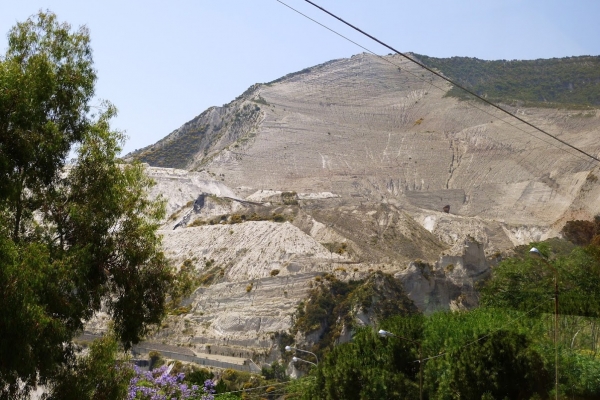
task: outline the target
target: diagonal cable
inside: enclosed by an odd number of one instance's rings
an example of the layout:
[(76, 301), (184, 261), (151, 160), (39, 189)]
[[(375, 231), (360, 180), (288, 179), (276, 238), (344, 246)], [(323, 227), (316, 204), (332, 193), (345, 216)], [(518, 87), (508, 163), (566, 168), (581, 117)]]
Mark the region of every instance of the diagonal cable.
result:
[[(385, 62), (390, 64), (400, 69), (417, 79), (422, 81), (445, 93), (447, 89), (433, 83), (433, 81), (426, 79), (419, 75), (414, 73), (407, 69), (401, 67), (397, 64), (386, 58), (378, 54), (366, 47), (356, 42), (327, 26), (314, 19), (280, 0), (275, 0), (278, 2), (304, 17), (346, 40), (347, 41), (354, 44), (369, 53)], [(598, 159), (592, 156), (592, 159), (584, 158), (581, 154), (572, 152), (564, 148), (559, 147), (557, 144), (543, 138), (539, 137), (512, 123), (488, 111), (484, 108), (480, 107), (473, 103), (470, 103), (470, 107), (474, 108), (493, 118), (498, 120), (532, 137), (584, 161), (592, 163), (593, 161)], [(500, 108), (502, 110), (510, 116), (515, 117), (514, 115), (507, 111)], [(443, 77), (442, 77), (444, 80), (449, 80)]]
[[(502, 108), (455, 83), (451, 80), (438, 73), (408, 56), (389, 47), (394, 51), (446, 81), (466, 91), (474, 96), (504, 113), (526, 124), (575, 150), (579, 153), (583, 153), (586, 157), (585, 159), (579, 154), (574, 154), (567, 150), (559, 147), (554, 143), (545, 140), (489, 112), (471, 103), (472, 107), (505, 123), (510, 126), (547, 144), (557, 148), (583, 160), (588, 161), (587, 157), (591, 157), (590, 162), (596, 161), (600, 163), (600, 159), (562, 140), (530, 123)], [(317, 24), (368, 52), (388, 63), (400, 68), (400, 66), (385, 58), (371, 50), (365, 47), (303, 13), (280, 0), (276, 1)], [(402, 70), (442, 91), (447, 90), (405, 69)], [(347, 24), (354, 27), (337, 17), (335, 17)], [(370, 37), (371, 36), (359, 30), (362, 33)]]
[(399, 51), (387, 44), (362, 30), (313, 2), (309, 0), (305, 0), (305, 1), (343, 23), (380, 44), (405, 58), (431, 73), (468, 93), (483, 102), (501, 111), (542, 133), (588, 157), (600, 163), (600, 159), (573, 145), (567, 142), (521, 118), (513, 114), (496, 104), (488, 100), (459, 84), (430, 68), (413, 58)]

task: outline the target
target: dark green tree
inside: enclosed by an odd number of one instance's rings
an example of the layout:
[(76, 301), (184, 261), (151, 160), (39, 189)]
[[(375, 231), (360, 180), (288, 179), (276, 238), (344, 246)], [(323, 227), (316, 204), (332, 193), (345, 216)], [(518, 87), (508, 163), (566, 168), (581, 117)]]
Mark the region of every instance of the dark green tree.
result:
[[(507, 331), (506, 336), (517, 336), (525, 340), (526, 350), (536, 354), (539, 346), (552, 345), (545, 335), (544, 325), (534, 318), (527, 318), (527, 314), (509, 309), (494, 309), (481, 307), (467, 312), (439, 312), (426, 317), (423, 328), (423, 348), (426, 356), (424, 364), (425, 376), (424, 381), (427, 397), (433, 399), (476, 398), (480, 400), (485, 393), (489, 396), (496, 392), (498, 382), (487, 378), (484, 373), (476, 373), (469, 384), (478, 388), (478, 397), (464, 397), (468, 396), (476, 396), (455, 382), (457, 362), (470, 353), (465, 365), (467, 369), (469, 364), (474, 368), (480, 363), (499, 376), (507, 373), (504, 357), (512, 357), (502, 346), (508, 345), (495, 342), (480, 350), (481, 342), (493, 337), (494, 341), (501, 340), (494, 334)], [(510, 385), (527, 387), (528, 382), (522, 382), (518, 379), (531, 379), (522, 368), (523, 377), (514, 380)], [(498, 348), (501, 358), (493, 352)], [(549, 388), (541, 392), (542, 398)], [(478, 347), (478, 351), (472, 350), (473, 346)]]
[[(554, 240), (543, 243), (532, 244), (540, 249), (557, 272), (559, 285), (559, 333), (558, 337), (559, 355), (559, 384), (561, 393), (566, 395), (598, 397), (600, 385), (588, 377), (596, 376), (599, 366), (596, 356), (598, 343), (598, 318), (600, 314), (600, 247), (593, 242), (584, 247), (574, 246), (565, 241)], [(546, 343), (540, 343), (539, 350), (547, 360), (547, 369), (553, 372), (555, 367), (552, 355), (555, 349), (552, 343), (554, 332), (554, 272), (543, 261), (525, 255), (530, 246), (517, 250), (516, 256), (504, 261), (494, 269), (492, 276), (485, 284), (481, 291), (481, 305), (524, 311), (529, 309), (528, 316), (530, 320), (536, 319), (546, 326), (545, 332), (539, 332), (538, 338), (546, 337)]]
[(286, 381), (289, 380), (288, 376), (286, 374), (286, 370), (285, 366), (276, 361), (269, 366), (263, 366), (261, 373), (264, 378), (268, 380)]
[(60, 24), (53, 13), (41, 13), (36, 16), (16, 25), (8, 35), (8, 49), (4, 57), (0, 58), (0, 204), (10, 212), (5, 223), (9, 224), (12, 238), (16, 243), (26, 231), (33, 212), (41, 206), (41, 192), (55, 181), (73, 144), (82, 142), (91, 122), (88, 116), (90, 109), (89, 103), (94, 93), (95, 74), (88, 30), (84, 27), (72, 33), (69, 24)]
[(49, 388), (48, 400), (78, 400), (82, 399), (101, 400), (123, 399), (127, 397), (127, 391), (130, 379), (134, 376), (134, 371), (128, 361), (119, 351), (119, 344), (114, 335), (108, 335), (96, 340), (90, 346), (87, 354), (73, 360), (71, 365), (63, 366), (57, 374)]
[[(554, 273), (543, 261), (519, 252), (516, 256), (505, 260), (493, 270), (492, 278), (487, 281), (481, 289), (481, 303), (486, 306), (491, 306), (500, 308), (505, 307), (526, 311), (536, 307), (540, 312), (553, 313), (554, 281)], [(555, 240), (553, 244), (557, 249), (556, 253), (552, 251), (552, 243), (534, 243), (530, 245), (539, 247), (547, 256), (551, 256), (549, 262), (557, 270), (559, 287), (559, 314), (564, 315), (576, 315), (596, 318), (600, 316), (600, 247), (592, 244), (585, 247), (567, 247), (559, 250), (560, 242)], [(523, 253), (528, 253), (529, 246), (525, 249), (519, 249)]]
[(450, 369), (441, 379), (447, 382), (441, 382), (440, 387), (446, 389), (438, 391), (434, 397), (440, 399), (450, 399), (481, 400), (486, 393), (495, 399), (530, 399), (533, 395), (546, 396), (551, 385), (550, 375), (545, 368), (542, 358), (534, 349), (529, 340), (524, 335), (509, 331), (497, 331), (486, 335), (480, 336), (476, 342), (459, 350), (452, 358)]
[[(0, 61), (0, 398), (17, 398), (38, 383), (50, 383), (62, 373), (65, 366), (73, 365), (74, 350), (72, 340), (82, 329), (85, 322), (103, 307), (112, 315), (117, 338), (127, 347), (140, 340), (152, 324), (158, 323), (165, 312), (165, 298), (174, 279), (173, 272), (165, 260), (156, 231), (164, 214), (164, 204), (147, 198), (147, 190), (152, 184), (140, 165), (120, 165), (117, 157), (124, 140), (123, 134), (110, 130), (109, 121), (117, 111), (106, 102), (95, 115), (90, 113), (90, 101), (94, 92), (95, 75), (88, 33), (84, 27), (72, 33), (69, 25), (59, 23), (53, 13), (41, 13), (10, 30), (7, 53)], [(78, 156), (71, 166), (66, 166), (67, 157), (73, 149)]]
[(404, 372), (414, 376), (414, 371), (412, 367), (406, 368), (406, 365), (415, 360), (413, 351), (405, 347), (404, 343), (390, 339), (382, 339), (370, 328), (363, 328), (358, 330), (352, 342), (343, 344), (336, 347), (327, 355), (316, 371), (314, 385), (305, 394), (305, 398), (334, 400), (399, 399), (419, 399), (419, 391), (418, 380), (411, 379)]

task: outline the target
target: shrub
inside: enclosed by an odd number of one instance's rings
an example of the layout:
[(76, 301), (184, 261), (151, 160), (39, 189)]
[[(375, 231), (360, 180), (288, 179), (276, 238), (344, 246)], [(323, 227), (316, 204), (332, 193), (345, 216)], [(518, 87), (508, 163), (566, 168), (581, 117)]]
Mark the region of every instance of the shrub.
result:
[(273, 222), (285, 222), (286, 220), (286, 219), (283, 215), (279, 214), (273, 214), (272, 219)]
[(245, 218), (246, 217), (239, 214), (232, 214), (230, 220), (230, 224), (236, 224), (244, 222)]
[(600, 234), (600, 216), (596, 216), (594, 221), (588, 221), (580, 220), (568, 221), (560, 232), (565, 236), (565, 238), (577, 245), (582, 246), (589, 245), (595, 235)]
[(150, 369), (152, 369), (160, 366), (164, 364), (164, 361), (160, 352), (156, 351), (150, 351), (149, 353), (150, 365)]
[(281, 193), (281, 197), (283, 204), (288, 205), (298, 205), (298, 197), (296, 192), (294, 191), (290, 191), (292, 192), (283, 192)]
[(205, 368), (199, 368), (195, 366), (192, 366), (192, 371), (187, 373), (184, 379), (187, 382), (198, 385), (203, 385), (206, 380), (214, 378), (214, 374)]
[[(286, 381), (289, 380), (285, 372), (286, 369), (284, 364), (280, 364), (276, 361), (269, 366), (263, 366), (261, 373), (265, 379), (270, 380)], [(267, 388), (267, 393), (269, 390)]]
[(186, 306), (183, 306), (179, 307), (171, 312), (172, 315), (174, 315), (178, 316), (184, 314), (190, 313), (192, 306), (190, 305)]
[(252, 100), (253, 101), (260, 104), (268, 106), (270, 104), (261, 96), (259, 94), (257, 98)]
[(327, 242), (323, 243), (320, 243), (332, 253), (336, 253), (341, 255), (347, 252), (350, 250), (348, 244), (344, 242), (345, 243), (333, 242)]
[(206, 222), (200, 219), (196, 219), (192, 222), (186, 226), (191, 227), (201, 226), (206, 224)]

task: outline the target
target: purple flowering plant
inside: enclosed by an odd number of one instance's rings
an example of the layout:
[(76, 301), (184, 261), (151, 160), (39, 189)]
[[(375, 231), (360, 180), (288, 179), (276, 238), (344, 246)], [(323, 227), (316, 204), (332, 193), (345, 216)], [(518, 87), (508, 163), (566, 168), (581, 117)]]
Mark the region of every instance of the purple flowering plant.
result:
[(139, 367), (134, 366), (135, 375), (130, 381), (128, 391), (128, 400), (214, 400), (214, 382), (209, 379), (204, 382), (204, 386), (200, 388), (196, 385), (189, 386), (182, 382), (185, 376), (182, 372), (175, 375), (170, 374), (167, 366), (165, 365), (151, 371), (142, 371)]

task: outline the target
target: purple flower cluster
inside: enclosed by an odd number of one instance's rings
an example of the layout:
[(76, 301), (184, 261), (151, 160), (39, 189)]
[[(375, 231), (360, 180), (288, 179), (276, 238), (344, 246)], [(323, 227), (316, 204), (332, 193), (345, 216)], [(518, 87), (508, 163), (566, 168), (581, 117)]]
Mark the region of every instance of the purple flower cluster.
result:
[(189, 386), (183, 382), (184, 374), (170, 375), (166, 365), (152, 371), (145, 372), (134, 366), (135, 375), (130, 381), (128, 393), (128, 400), (214, 400), (214, 382), (210, 379), (205, 381), (204, 385), (201, 389), (196, 385)]

